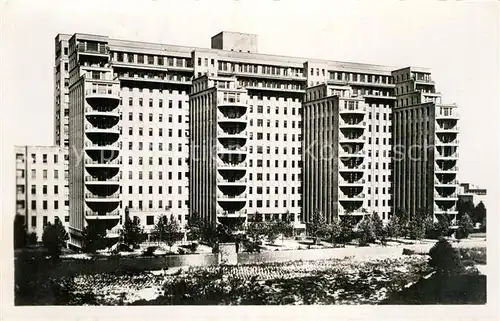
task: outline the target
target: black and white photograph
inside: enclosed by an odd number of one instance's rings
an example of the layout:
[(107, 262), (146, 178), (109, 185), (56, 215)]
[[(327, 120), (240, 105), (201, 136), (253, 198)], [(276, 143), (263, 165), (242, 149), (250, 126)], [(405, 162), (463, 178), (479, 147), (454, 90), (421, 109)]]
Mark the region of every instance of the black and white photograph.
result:
[[(2, 284), (15, 309), (54, 306), (74, 307), (215, 306), (372, 306), (374, 319), (377, 309), (400, 306), (400, 318), (424, 316), (427, 306), (484, 310), (492, 304), (497, 285), (498, 228), (499, 12), (498, 1), (339, 1), (232, 0), (48, 1), (1, 1), (2, 214)], [(477, 313), (467, 320), (493, 320), (499, 315)], [(406, 313), (402, 306), (412, 306), (421, 312)]]

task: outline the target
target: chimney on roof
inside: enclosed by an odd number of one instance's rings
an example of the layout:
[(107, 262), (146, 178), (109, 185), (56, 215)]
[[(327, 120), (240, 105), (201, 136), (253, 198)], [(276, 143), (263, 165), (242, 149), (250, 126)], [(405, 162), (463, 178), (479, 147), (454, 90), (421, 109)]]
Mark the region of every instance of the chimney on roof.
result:
[(215, 49), (240, 52), (257, 53), (257, 35), (243, 33), (223, 31), (216, 35), (211, 38), (211, 48)]

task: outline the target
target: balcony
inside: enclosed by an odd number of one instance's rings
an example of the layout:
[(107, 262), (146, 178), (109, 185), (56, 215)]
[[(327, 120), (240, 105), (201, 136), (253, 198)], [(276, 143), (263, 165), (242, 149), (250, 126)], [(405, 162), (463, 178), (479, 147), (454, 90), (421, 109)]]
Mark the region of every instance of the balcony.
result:
[(248, 149), (247, 148), (246, 146), (237, 147), (225, 146), (221, 145), (223, 144), (217, 144), (217, 151), (218, 153), (231, 154), (246, 154)]
[(239, 117), (228, 117), (223, 114), (224, 113), (218, 112), (217, 115), (218, 121), (223, 122), (242, 122), (247, 123), (248, 119), (248, 115), (246, 114), (242, 115)]
[(366, 165), (364, 164), (349, 166), (345, 165), (341, 162), (339, 162), (339, 171), (348, 172), (354, 172), (352, 171), (360, 172), (364, 172), (366, 168)]
[(453, 174), (457, 174), (456, 173), (458, 170), (458, 166), (453, 166), (447, 169), (443, 169), (440, 167), (436, 165), (434, 168), (435, 169), (435, 173)]
[(231, 132), (227, 132), (222, 130), (218, 130), (217, 133), (217, 134), (219, 138), (247, 138), (247, 134), (248, 134), (246, 130), (243, 130), (239, 132), (237, 131)]
[(105, 219), (118, 219), (120, 218), (120, 214), (119, 210), (115, 210), (111, 212), (105, 214), (87, 210), (86, 212), (85, 210), (85, 218), (88, 219), (92, 220)]
[[(120, 91), (115, 89), (102, 88), (98, 88), (96, 89), (87, 89), (85, 93), (85, 97), (88, 103), (92, 105), (97, 102), (108, 102), (108, 100), (113, 100), (113, 104), (114, 104), (118, 105), (120, 98)], [(115, 101), (118, 100), (118, 102)]]
[(444, 196), (436, 192), (435, 191), (434, 196), (435, 201), (453, 201), (458, 200), (458, 196), (457, 192), (452, 193), (446, 196)]
[(182, 85), (191, 86), (192, 81), (185, 78), (183, 79), (175, 79), (172, 77), (163, 77), (157, 76), (149, 77), (145, 76), (139, 77), (138, 75), (134, 75), (134, 77), (131, 77), (127, 75), (119, 75), (119, 79), (123, 81), (130, 81), (143, 82), (163, 84), (175, 84)]
[(77, 46), (77, 52), (81, 54), (95, 55), (97, 56), (108, 57), (109, 59), (109, 55), (110, 49), (109, 51), (109, 46), (104, 44), (100, 43), (98, 47), (92, 48), (88, 46), (87, 47), (87, 43), (78, 43)]
[(231, 163), (217, 162), (217, 168), (220, 169), (239, 170), (245, 170), (247, 169), (247, 165), (246, 162), (236, 163), (238, 164)]
[(366, 136), (364, 135), (357, 135), (359, 136), (354, 135), (350, 136), (346, 136), (342, 134), (340, 134), (339, 137), (339, 142), (342, 143), (365, 143), (366, 141)]
[(217, 183), (220, 185), (245, 185), (247, 182), (247, 178), (245, 177), (243, 178), (234, 180), (230, 180), (221, 178), (217, 178)]
[(435, 178), (434, 180), (434, 184), (437, 185), (443, 185), (451, 187), (457, 187), (459, 183), (458, 184), (458, 180), (453, 180), (446, 182), (440, 181), (440, 180)]
[(339, 127), (342, 128), (351, 129), (349, 128), (356, 129), (365, 129), (366, 127), (366, 121), (354, 122), (347, 122), (341, 119), (339, 122)]
[(278, 92), (284, 92), (297, 93), (301, 94), (305, 93), (305, 89), (299, 88), (288, 88), (276, 87), (272, 87), (256, 86), (251, 85), (244, 87), (249, 90), (260, 90)]
[(85, 193), (85, 199), (88, 200), (93, 200), (112, 201), (119, 201), (120, 193), (116, 192), (116, 193), (109, 195), (98, 195), (91, 193)]
[(363, 193), (362, 193), (355, 195), (347, 195), (339, 191), (339, 196), (338, 194), (339, 201), (353, 201), (364, 200), (366, 195)]
[(112, 117), (118, 119), (119, 119), (120, 115), (119, 111), (100, 111), (91, 107), (86, 107), (85, 110), (85, 115), (88, 117), (92, 116), (97, 117), (101, 117), (102, 119), (102, 121), (107, 121), (105, 120), (109, 118), (107, 117)]
[(220, 106), (225, 106), (244, 107), (246, 110), (248, 103), (248, 101), (246, 100), (241, 100), (240, 98), (239, 102), (237, 99), (229, 99), (218, 98), (217, 101), (217, 105)]
[(222, 211), (218, 210), (220, 211), (217, 211), (217, 216), (224, 217), (230, 217), (228, 218), (235, 217), (242, 217), (247, 215), (247, 211), (245, 210), (233, 211), (235, 212)]
[(247, 193), (245, 193), (238, 195), (228, 195), (221, 193), (217, 193), (217, 199), (226, 200), (232, 200), (239, 201), (246, 200), (247, 198)]
[(364, 186), (364, 185), (366, 182), (367, 181), (363, 178), (356, 180), (351, 181), (343, 179), (344, 178), (339, 178), (338, 182), (339, 186)]
[(459, 113), (455, 105), (454, 107), (450, 110), (441, 110), (440, 106), (447, 107), (443, 105), (437, 105), (435, 110), (435, 115), (436, 119), (447, 119), (458, 120), (459, 118)]
[(342, 114), (366, 114), (366, 107), (359, 106), (357, 107), (346, 107), (342, 105), (339, 105), (339, 113)]
[(442, 127), (438, 124), (435, 129), (436, 132), (439, 133), (458, 133), (459, 131), (459, 127), (458, 125), (447, 127)]

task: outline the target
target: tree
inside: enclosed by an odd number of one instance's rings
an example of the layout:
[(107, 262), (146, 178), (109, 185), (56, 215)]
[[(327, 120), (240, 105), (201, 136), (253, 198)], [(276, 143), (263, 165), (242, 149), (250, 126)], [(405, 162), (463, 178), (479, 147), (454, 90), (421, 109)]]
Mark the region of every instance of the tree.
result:
[(191, 239), (196, 239), (201, 240), (203, 235), (203, 228), (204, 222), (201, 218), (200, 216), (197, 212), (193, 212), (188, 218), (187, 227), (189, 231), (190, 240)]
[(161, 215), (156, 223), (152, 233), (155, 239), (159, 241), (164, 242), (168, 245), (170, 249), (180, 238), (180, 227), (178, 223), (171, 214), (170, 219), (165, 215)]
[(350, 242), (355, 238), (355, 234), (353, 231), (353, 229), (356, 223), (355, 222), (355, 218), (349, 213), (351, 212), (347, 212), (343, 217), (342, 216), (339, 223), (340, 227), (340, 234), (338, 238), (338, 241), (345, 244), (346, 243)]
[(458, 239), (459, 238), (467, 238), (469, 235), (474, 229), (473, 223), (469, 215), (465, 213), (461, 216), (458, 224), (458, 228), (456, 234)]
[(14, 248), (16, 249), (25, 247), (27, 244), (27, 229), (24, 220), (24, 216), (20, 215), (21, 214), (16, 214), (14, 220)]
[(472, 218), (473, 223), (482, 223), (483, 221), (486, 217), (486, 209), (484, 204), (481, 200), (476, 206), (473, 211), (473, 215), (471, 215), (471, 220)]
[(341, 227), (339, 223), (339, 219), (335, 218), (337, 219), (333, 219), (331, 223), (327, 225), (326, 230), (326, 232), (330, 241), (333, 244), (331, 245), (335, 245), (339, 242), (341, 233)]
[(262, 222), (251, 221), (247, 226), (246, 231), (246, 233), (247, 237), (253, 241), (253, 242), (258, 243), (261, 239), (264, 234), (264, 227)]
[(449, 242), (442, 238), (430, 249), (429, 254), (430, 258), (429, 265), (435, 269), (437, 274), (441, 276), (445, 276), (456, 275), (462, 273), (464, 269), (461, 259), (460, 255), (457, 250), (454, 249)]
[(473, 215), (474, 207), (474, 203), (470, 200), (465, 201), (460, 199), (457, 203), (456, 207), (458, 212), (458, 217), (459, 219), (462, 215), (467, 214), (470, 216)]
[(56, 218), (54, 224), (48, 223), (44, 230), (42, 237), (43, 246), (47, 249), (52, 259), (55, 260), (59, 259), (62, 249), (62, 248), (66, 246), (66, 242), (70, 239), (65, 229), (60, 220)]
[(401, 208), (397, 208), (395, 214), (398, 218), (399, 222), (400, 225), (403, 230), (404, 231), (408, 225), (410, 218), (409, 214), (404, 208), (400, 207)]
[(127, 212), (125, 218), (125, 222), (121, 231), (120, 230), (120, 234), (122, 242), (128, 246), (133, 248), (137, 245), (143, 242), (146, 238), (146, 232), (145, 234), (144, 229), (140, 224), (140, 219), (137, 217), (133, 217), (135, 218), (131, 220)]
[(285, 237), (289, 237), (293, 235), (293, 226), (290, 220), (286, 219), (287, 220), (277, 220), (279, 221), (275, 222), (276, 226), (275, 227), (279, 235), (280, 234), (281, 236), (281, 240), (283, 244), (283, 242)]
[(373, 224), (373, 228), (375, 235), (376, 239), (383, 241), (385, 241), (386, 237), (386, 231), (384, 228), (383, 222), (378, 214), (379, 213), (373, 212), (372, 217), (371, 219)]
[(268, 241), (272, 244), (274, 244), (279, 235), (280, 231), (279, 230), (279, 225), (278, 221), (274, 220), (269, 222), (264, 223), (264, 233)]
[(325, 237), (326, 233), (326, 221), (324, 215), (321, 211), (315, 211), (312, 215), (311, 222), (307, 224), (307, 229), (309, 236), (313, 238), (314, 244), (316, 244), (319, 237), (320, 238)]
[(84, 228), (82, 232), (83, 244), (82, 248), (84, 252), (89, 253), (94, 253), (99, 250), (106, 248), (106, 244), (105, 240), (106, 236), (106, 230), (104, 226), (100, 224), (89, 224)]
[(402, 236), (403, 232), (403, 229), (401, 225), (400, 220), (398, 216), (393, 214), (390, 218), (388, 223), (386, 227), (387, 236), (391, 238), (396, 238)]
[(359, 225), (358, 232), (359, 245), (361, 246), (365, 246), (375, 241), (376, 237), (374, 230), (374, 225), (372, 221), (372, 218), (368, 215), (366, 215), (362, 220)]
[(426, 222), (428, 218), (428, 212), (424, 209), (419, 209), (411, 219), (408, 224), (408, 235), (410, 239), (417, 240), (422, 239), (425, 237), (426, 233)]

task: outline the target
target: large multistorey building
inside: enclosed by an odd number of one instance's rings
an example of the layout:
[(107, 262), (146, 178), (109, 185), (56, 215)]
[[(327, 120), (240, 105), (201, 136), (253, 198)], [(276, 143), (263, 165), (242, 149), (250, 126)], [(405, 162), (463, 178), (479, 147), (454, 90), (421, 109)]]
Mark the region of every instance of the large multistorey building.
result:
[(23, 216), (28, 233), (36, 233), (38, 241), (41, 241), (44, 227), (49, 223), (54, 223), (57, 218), (67, 227), (69, 223), (68, 200), (68, 192), (67, 178), (68, 174), (66, 170), (68, 162), (66, 156), (65, 150), (57, 146), (15, 146), (16, 164), (16, 214)]
[(458, 114), (456, 104), (443, 104), (441, 94), (437, 92), (429, 70), (421, 68), (409, 67), (393, 71), (392, 75), (396, 85), (395, 89), (397, 98), (393, 111), (394, 156), (393, 160), (394, 168), (393, 182), (394, 190), (395, 208), (403, 208), (411, 214), (417, 211), (426, 211), (434, 214), (435, 219), (439, 219), (444, 214), (448, 215), (452, 220), (456, 218), (457, 211), (456, 207), (458, 187), (457, 175), (458, 171)]
[[(223, 31), (212, 38), (211, 49), (118, 40), (89, 34), (59, 35), (56, 39), (56, 143), (69, 142), (70, 228), (73, 245), (80, 246), (80, 233), (86, 224), (103, 224), (111, 233), (119, 224), (126, 208), (150, 228), (158, 215), (171, 213), (184, 223), (189, 213), (197, 212), (214, 223), (230, 215), (267, 220), (288, 218), (297, 222), (307, 222), (316, 209), (325, 212), (329, 221), (348, 212), (358, 214), (376, 211), (386, 221), (396, 207), (406, 207), (411, 213), (423, 206), (431, 207), (435, 214), (453, 211), (456, 198), (453, 191), (456, 148), (454, 139), (456, 115), (454, 105), (441, 105), (433, 87), (418, 79), (412, 82), (413, 95), (400, 77), (408, 70), (384, 66), (257, 54), (257, 36)], [(417, 171), (417, 166), (404, 160), (392, 163), (393, 147), (404, 139), (423, 135), (437, 142), (429, 159), (433, 171)], [(426, 132), (420, 127), (402, 127), (403, 117), (411, 117), (413, 105), (434, 115)], [(321, 149), (317, 144), (326, 145), (331, 159), (322, 160), (314, 155)], [(427, 194), (409, 194), (411, 189), (428, 190)], [(66, 139), (65, 123), (70, 133)]]

